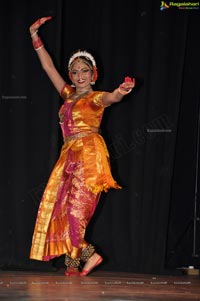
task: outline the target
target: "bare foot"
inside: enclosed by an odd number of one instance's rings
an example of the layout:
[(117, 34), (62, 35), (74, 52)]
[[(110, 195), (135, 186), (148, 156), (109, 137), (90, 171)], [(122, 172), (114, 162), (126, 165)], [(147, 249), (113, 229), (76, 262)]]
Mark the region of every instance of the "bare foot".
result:
[(100, 264), (103, 260), (101, 256), (99, 254), (95, 253), (88, 259), (88, 260), (84, 266), (82, 272), (81, 271), (80, 276), (85, 276), (91, 272), (93, 268), (94, 268)]
[(65, 275), (68, 276), (79, 276), (80, 273), (79, 272), (78, 268), (72, 268), (74, 267), (70, 268), (67, 268), (65, 272)]

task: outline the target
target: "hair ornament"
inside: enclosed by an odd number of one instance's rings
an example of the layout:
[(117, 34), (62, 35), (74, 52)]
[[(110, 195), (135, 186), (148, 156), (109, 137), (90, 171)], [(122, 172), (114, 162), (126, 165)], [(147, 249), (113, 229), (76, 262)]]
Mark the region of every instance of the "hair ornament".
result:
[(75, 59), (79, 57), (84, 57), (92, 62), (93, 67), (96, 67), (96, 63), (94, 58), (89, 52), (85, 51), (79, 51), (75, 53), (74, 53), (69, 60), (68, 67), (69, 70), (70, 68), (70, 66)]

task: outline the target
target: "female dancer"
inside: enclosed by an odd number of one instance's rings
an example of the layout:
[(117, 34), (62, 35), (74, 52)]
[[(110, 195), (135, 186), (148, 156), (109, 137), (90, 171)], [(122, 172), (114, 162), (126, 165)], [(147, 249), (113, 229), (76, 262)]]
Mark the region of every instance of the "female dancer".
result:
[[(59, 112), (60, 124), (62, 131), (64, 141), (59, 158), (51, 174), (43, 195), (38, 212), (33, 237), (30, 258), (32, 259), (48, 261), (65, 253), (66, 276), (75, 275), (86, 276), (98, 265), (102, 262), (103, 258), (97, 253), (92, 245), (87, 243), (84, 238), (87, 225), (93, 215), (102, 191), (107, 191), (111, 188), (117, 189), (121, 188), (113, 178), (110, 170), (108, 150), (102, 137), (99, 133), (99, 129), (104, 109), (111, 104), (121, 101), (125, 94), (130, 93), (135, 84), (135, 80), (127, 76), (123, 83), (116, 89), (112, 93), (103, 91), (93, 91), (92, 87), (97, 79), (98, 74), (95, 60), (93, 56), (86, 51), (78, 51), (71, 56), (68, 65), (68, 72), (72, 85), (67, 84), (58, 72), (51, 58), (38, 34), (39, 27), (52, 17), (44, 17), (37, 20), (34, 24), (30, 26), (30, 33), (32, 38), (32, 42), (42, 66), (58, 92), (64, 100)], [(84, 263), (83, 270), (80, 269), (81, 263)]]

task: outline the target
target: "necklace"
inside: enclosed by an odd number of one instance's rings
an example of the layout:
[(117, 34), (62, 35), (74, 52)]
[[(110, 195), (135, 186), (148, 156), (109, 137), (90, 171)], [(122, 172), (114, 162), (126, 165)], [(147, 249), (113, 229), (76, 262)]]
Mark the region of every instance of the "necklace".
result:
[(72, 95), (72, 99), (75, 100), (77, 100), (87, 95), (94, 90), (91, 89), (90, 87), (90, 89), (82, 93), (78, 93), (76, 92)]

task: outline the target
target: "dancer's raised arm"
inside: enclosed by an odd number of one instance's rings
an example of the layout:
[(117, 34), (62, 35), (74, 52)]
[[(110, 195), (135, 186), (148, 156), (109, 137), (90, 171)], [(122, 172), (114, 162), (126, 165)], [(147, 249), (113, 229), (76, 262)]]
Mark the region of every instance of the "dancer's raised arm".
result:
[(55, 87), (59, 94), (61, 93), (62, 89), (66, 83), (55, 67), (55, 66), (51, 57), (45, 48), (43, 43), (41, 39), (38, 35), (38, 31), (41, 25), (42, 25), (53, 17), (49, 16), (48, 17), (44, 17), (39, 19), (35, 22), (29, 28), (32, 40), (33, 46), (38, 56), (41, 63), (42, 67), (45, 71)]

